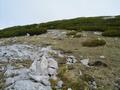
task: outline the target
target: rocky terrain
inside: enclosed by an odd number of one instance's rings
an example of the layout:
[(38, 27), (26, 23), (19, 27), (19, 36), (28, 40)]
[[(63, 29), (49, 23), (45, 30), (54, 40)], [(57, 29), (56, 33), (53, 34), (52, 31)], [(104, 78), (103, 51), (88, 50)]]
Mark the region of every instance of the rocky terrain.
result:
[[(84, 31), (80, 32), (75, 35), (69, 35), (70, 31), (62, 30), (49, 30), (46, 34), (30, 36), (30, 35), (23, 36), (10, 38), (4, 38), (0, 39), (0, 90), (120, 90), (120, 67), (119, 69), (120, 63), (120, 38), (116, 37), (103, 37), (100, 32)], [(82, 45), (83, 44), (81, 43), (90, 38), (96, 38), (101, 40), (101, 39), (105, 40), (106, 44), (102, 46), (92, 47), (86, 47)]]

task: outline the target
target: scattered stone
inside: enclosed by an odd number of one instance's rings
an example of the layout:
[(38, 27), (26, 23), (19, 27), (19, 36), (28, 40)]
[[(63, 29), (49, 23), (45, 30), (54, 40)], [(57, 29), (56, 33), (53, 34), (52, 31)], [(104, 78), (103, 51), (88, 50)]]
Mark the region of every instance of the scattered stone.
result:
[(94, 32), (95, 35), (102, 35), (102, 32)]
[(16, 37), (12, 37), (14, 38), (11, 38), (11, 40), (14, 44), (16, 41)]
[(59, 52), (58, 51), (58, 56), (62, 58), (65, 56)]
[(57, 86), (57, 88), (62, 88), (63, 86), (63, 81), (59, 80), (61, 81), (58, 81)]
[(105, 59), (105, 56), (100, 56), (101, 59)]
[(99, 37), (96, 39), (101, 40), (103, 40)]
[(76, 58), (73, 56), (68, 56), (67, 59), (67, 64), (73, 64), (77, 62)]
[(31, 35), (28, 33), (25, 35), (28, 37)]
[(79, 61), (81, 62), (81, 63), (86, 66), (89, 67), (88, 62), (89, 64), (89, 59), (84, 59)]
[(62, 39), (66, 37), (66, 34), (67, 32), (60, 30), (48, 30), (48, 35), (51, 36), (53, 37), (51, 38), (58, 39), (60, 39), (58, 38)]
[(56, 80), (58, 79), (57, 76), (55, 76), (55, 75), (51, 77), (51, 79)]
[(73, 90), (70, 88), (66, 89), (69, 90)]
[(87, 37), (87, 33), (83, 31), (82, 32), (81, 36), (86, 37)]
[(81, 70), (79, 70), (79, 75), (82, 76), (83, 75)]
[(88, 74), (84, 74), (83, 76), (83, 80), (85, 80), (88, 84), (89, 86), (89, 90), (96, 90), (97, 89), (97, 85), (94, 77)]
[(120, 77), (117, 81), (116, 79), (114, 86), (115, 84), (115, 90), (120, 90)]
[(95, 81), (90, 81), (88, 82), (90, 90), (96, 90), (97, 89), (97, 85)]

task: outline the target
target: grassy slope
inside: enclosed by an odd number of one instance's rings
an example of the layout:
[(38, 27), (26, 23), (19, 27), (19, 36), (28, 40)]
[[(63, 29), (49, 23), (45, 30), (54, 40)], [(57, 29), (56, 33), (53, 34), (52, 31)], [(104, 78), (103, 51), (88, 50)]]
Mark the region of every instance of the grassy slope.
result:
[[(77, 86), (75, 85), (79, 85), (75, 83), (79, 83), (81, 88), (83, 88), (88, 87), (82, 82), (88, 82), (81, 78), (85, 78), (84, 75), (88, 74), (86, 75), (94, 76), (97, 84), (98, 85), (98, 89), (96, 90), (114, 90), (113, 88), (114, 82), (118, 77), (119, 79), (120, 71), (120, 67), (119, 69), (120, 63), (120, 38), (113, 38), (109, 37), (97, 36), (93, 34), (90, 33), (92, 32), (82, 32), (87, 34), (87, 37), (73, 38), (64, 38), (61, 40), (57, 38), (56, 39), (51, 36), (52, 35), (47, 35), (47, 37), (40, 36), (22, 37), (18, 37), (16, 38), (16, 42), (12, 42), (12, 38), (0, 39), (2, 42), (3, 40), (5, 45), (17, 43), (24, 43), (24, 42), (28, 44), (39, 45), (43, 44), (44, 45), (50, 45), (54, 47), (56, 49), (62, 50), (65, 54), (72, 55), (73, 55), (77, 58), (78, 62), (75, 64), (74, 65), (72, 70), (68, 70), (70, 69), (66, 68), (66, 64), (60, 65), (59, 66), (59, 71), (57, 71), (61, 73), (59, 73), (60, 78), (64, 81), (66, 85), (65, 84), (64, 88), (67, 88), (71, 86), (71, 88), (74, 88), (73, 90), (78, 90), (79, 86)], [(90, 38), (101, 38), (105, 40), (106, 41), (106, 45), (105, 46), (95, 47), (84, 47), (83, 48), (82, 43), (85, 39), (89, 39)], [(107, 64), (109, 66), (107, 67), (95, 67), (87, 68), (80, 63), (79, 61), (81, 57), (82, 55), (84, 59), (85, 58), (89, 58), (90, 60), (90, 62), (99, 60)], [(105, 59), (102, 59), (98, 58), (102, 55), (105, 56)], [(82, 71), (83, 77), (81, 76), (79, 76), (79, 71)], [(68, 72), (60, 72), (63, 70), (65, 70)], [(79, 80), (80, 78), (80, 82), (77, 82), (76, 79)], [(82, 90), (90, 90), (88, 89), (79, 89)], [(74, 82), (72, 82), (68, 80), (76, 81)], [(75, 86), (76, 86), (76, 88), (74, 87)], [(62, 89), (65, 90), (67, 89)], [(73, 45), (74, 43), (74, 47)]]
[(2, 30), (4, 31), (0, 31), (0, 38), (5, 37), (21, 36), (26, 35), (26, 33), (30, 33), (32, 35), (36, 34), (40, 34), (46, 32), (45, 28), (48, 29), (65, 29), (70, 30), (83, 31), (81, 30), (90, 31), (104, 31), (103, 34), (103, 36), (120, 36), (120, 31), (119, 33), (120, 27), (120, 16), (116, 16), (115, 18), (105, 19), (104, 20), (104, 16), (100, 16), (102, 17), (84, 17), (72, 19), (65, 20), (61, 20), (44, 23), (38, 24), (29, 25), (21, 26), (17, 26), (4, 29)]

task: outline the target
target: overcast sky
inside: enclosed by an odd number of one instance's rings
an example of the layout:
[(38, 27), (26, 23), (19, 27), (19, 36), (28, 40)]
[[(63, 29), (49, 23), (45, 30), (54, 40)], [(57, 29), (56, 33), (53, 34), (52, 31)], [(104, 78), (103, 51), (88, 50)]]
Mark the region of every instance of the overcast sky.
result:
[(73, 18), (84, 16), (92, 16), (115, 15), (119, 15), (120, 13), (120, 0), (0, 0), (0, 28), (8, 27), (9, 26), (22, 25), (26, 24), (39, 23), (54, 20), (60, 19)]

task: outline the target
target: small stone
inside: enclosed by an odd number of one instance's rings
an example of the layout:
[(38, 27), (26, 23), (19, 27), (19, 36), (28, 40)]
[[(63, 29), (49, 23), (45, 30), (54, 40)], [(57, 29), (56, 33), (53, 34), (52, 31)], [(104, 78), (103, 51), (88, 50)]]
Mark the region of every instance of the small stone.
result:
[(58, 55), (59, 57), (63, 58), (65, 56), (59, 52)]
[(73, 56), (68, 56), (67, 59), (67, 64), (73, 64), (77, 62), (76, 58)]
[(103, 33), (101, 32), (94, 32), (95, 35), (101, 35)]
[(89, 64), (89, 59), (84, 59), (80, 61), (82, 64), (88, 67), (89, 67), (88, 62)]
[(55, 80), (59, 79), (56, 77), (56, 75), (52, 76), (51, 75), (51, 79)]
[(28, 33), (25, 35), (28, 37), (31, 35)]
[(120, 78), (116, 80), (114, 85), (116, 89), (116, 90), (120, 90)]
[(104, 59), (106, 57), (104, 56), (100, 56), (101, 59)]
[(79, 70), (80, 77), (81, 76), (83, 75), (81, 70)]
[(95, 86), (96, 86), (96, 82), (94, 81), (91, 83)]
[(101, 38), (96, 38), (99, 40), (101, 40)]
[(57, 86), (58, 88), (62, 88), (63, 84), (63, 81), (59, 80), (61, 81), (58, 81)]
[(66, 89), (69, 90), (73, 90), (70, 88)]

